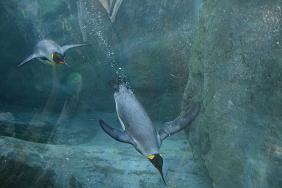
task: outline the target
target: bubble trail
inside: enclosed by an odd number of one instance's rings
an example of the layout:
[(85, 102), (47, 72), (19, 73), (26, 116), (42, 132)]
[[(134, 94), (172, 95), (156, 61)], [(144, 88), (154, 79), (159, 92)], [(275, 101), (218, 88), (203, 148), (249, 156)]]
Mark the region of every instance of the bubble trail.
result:
[(129, 88), (129, 83), (123, 67), (119, 60), (118, 61), (118, 56), (114, 47), (115, 41), (114, 36), (115, 38), (115, 33), (112, 28), (112, 23), (108, 14), (98, 0), (80, 0), (79, 3), (80, 7), (80, 11), (86, 16), (79, 22), (82, 23), (82, 28), (85, 28), (87, 35), (88, 41), (94, 44), (98, 43), (98, 47), (102, 54), (102, 58), (104, 62), (109, 64), (113, 70), (115, 75), (116, 82), (119, 84), (123, 83)]

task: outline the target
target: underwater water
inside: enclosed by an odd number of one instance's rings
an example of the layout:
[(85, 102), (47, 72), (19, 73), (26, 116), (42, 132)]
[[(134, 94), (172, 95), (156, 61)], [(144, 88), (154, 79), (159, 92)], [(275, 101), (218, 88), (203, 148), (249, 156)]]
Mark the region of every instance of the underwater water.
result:
[(0, 0), (0, 188), (41, 188), (150, 187), (230, 188), (282, 188), (282, 8), (282, 0), (251, 0), (247, 1), (213, 0), (63, 0)]

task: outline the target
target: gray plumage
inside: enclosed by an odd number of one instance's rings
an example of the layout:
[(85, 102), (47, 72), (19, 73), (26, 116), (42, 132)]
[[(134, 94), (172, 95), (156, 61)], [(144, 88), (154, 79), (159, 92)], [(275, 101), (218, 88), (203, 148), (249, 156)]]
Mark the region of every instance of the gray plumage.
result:
[(53, 41), (51, 40), (42, 40), (38, 42), (34, 48), (33, 54), (31, 55), (20, 63), (18, 66), (19, 67), (29, 62), (34, 59), (45, 60), (49, 61), (50, 62), (54, 62), (53, 58), (52, 57), (53, 53), (57, 53), (62, 55), (64, 56), (66, 51), (70, 50), (68, 49), (84, 46), (88, 45), (86, 44), (80, 44), (68, 45), (62, 46), (62, 47)]
[(173, 121), (165, 123), (163, 127), (157, 132), (154, 127), (152, 122), (148, 115), (131, 90), (127, 88), (124, 84), (120, 84), (114, 94), (114, 96), (118, 118), (122, 126), (123, 130), (114, 129), (108, 125), (102, 120), (99, 121), (100, 125), (105, 132), (109, 135), (116, 140), (124, 143), (128, 143), (134, 146), (137, 151), (143, 155), (147, 157), (154, 166), (160, 173), (164, 183), (166, 183), (163, 171), (163, 159), (159, 152), (162, 141), (169, 136), (178, 132), (182, 130), (186, 127), (192, 123), (192, 122), (197, 116), (200, 110), (200, 104), (193, 104), (190, 111), (187, 114), (180, 116)]
[(128, 143), (132, 144), (142, 155), (146, 156), (154, 154), (158, 154), (162, 141), (169, 136), (174, 134), (182, 130), (191, 124), (198, 114), (200, 110), (200, 105), (196, 104), (192, 105), (190, 112), (184, 115), (180, 116), (173, 121), (165, 123), (163, 127), (158, 131), (155, 129), (151, 120), (142, 106), (137, 99), (132, 91), (124, 86), (125, 85), (120, 85), (118, 90), (115, 92), (114, 97), (116, 106), (116, 110), (118, 117), (123, 129), (123, 131), (115, 129), (106, 124), (104, 121), (100, 120), (100, 124), (104, 131), (113, 138), (121, 142)]

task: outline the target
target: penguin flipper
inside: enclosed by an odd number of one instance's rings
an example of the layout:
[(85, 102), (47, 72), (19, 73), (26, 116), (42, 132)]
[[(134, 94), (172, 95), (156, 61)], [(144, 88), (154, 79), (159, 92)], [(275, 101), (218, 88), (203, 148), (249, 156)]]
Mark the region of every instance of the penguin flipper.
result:
[(66, 45), (62, 46), (63, 51), (64, 53), (70, 49), (84, 46), (88, 46), (90, 44), (74, 44), (72, 45)]
[(116, 0), (113, 6), (112, 10), (110, 14), (110, 19), (112, 23), (114, 23), (119, 9), (123, 1), (124, 0)]
[(159, 133), (160, 139), (162, 141), (166, 138), (182, 130), (191, 124), (195, 119), (199, 113), (200, 111), (200, 103), (194, 103), (190, 109), (191, 110), (187, 113), (178, 117), (174, 120), (169, 122), (164, 123), (164, 127), (160, 129), (158, 133)]
[(117, 129), (115, 129), (106, 124), (103, 120), (99, 120), (99, 123), (102, 129), (111, 137), (116, 140), (120, 142), (126, 143), (133, 144), (133, 141), (132, 140), (125, 131), (121, 131)]
[(24, 60), (18, 65), (16, 66), (19, 67), (27, 63), (36, 58), (38, 58), (43, 57), (36, 54), (33, 54), (31, 55)]

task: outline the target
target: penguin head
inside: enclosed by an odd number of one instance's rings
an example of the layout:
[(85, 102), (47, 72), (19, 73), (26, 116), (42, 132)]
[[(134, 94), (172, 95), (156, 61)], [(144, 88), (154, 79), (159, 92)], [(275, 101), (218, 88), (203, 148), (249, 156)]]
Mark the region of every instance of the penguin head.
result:
[(52, 58), (53, 62), (60, 64), (65, 64), (65, 58), (64, 60), (65, 56), (66, 55), (57, 52), (53, 52), (52, 54)]
[(163, 159), (160, 154), (154, 154), (152, 155), (148, 155), (147, 157), (151, 163), (155, 166), (160, 173), (163, 180), (165, 184), (166, 185), (167, 185), (165, 179), (164, 180), (163, 169)]

